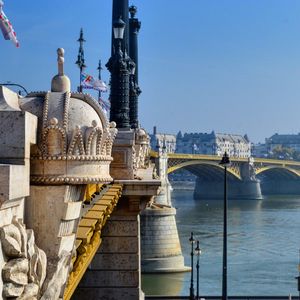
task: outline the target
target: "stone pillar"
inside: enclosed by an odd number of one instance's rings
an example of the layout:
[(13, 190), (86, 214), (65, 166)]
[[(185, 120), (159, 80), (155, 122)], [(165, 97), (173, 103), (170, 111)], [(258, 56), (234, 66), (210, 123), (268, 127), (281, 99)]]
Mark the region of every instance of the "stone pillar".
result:
[(141, 276), (140, 261), (141, 257), (140, 246), (140, 232), (139, 213), (141, 209), (151, 198), (153, 194), (155, 194), (160, 182), (153, 183), (153, 182), (118, 181), (118, 183), (124, 183), (123, 195), (105, 227), (101, 236), (102, 243), (90, 266), (90, 270), (87, 270), (81, 282), (72, 299), (102, 299), (109, 300), (118, 299), (127, 300), (144, 299), (144, 294), (141, 289)]
[(276, 179), (268, 180), (266, 177), (261, 183), (261, 187), (263, 195), (281, 195), (279, 194), (286, 195), (299, 195), (300, 193), (300, 180), (298, 179), (291, 178), (287, 179)]
[[(262, 196), (260, 182), (256, 177), (254, 167), (254, 160), (250, 156), (248, 162), (239, 164), (241, 179), (228, 179), (228, 197), (235, 199), (262, 199)], [(197, 177), (194, 192), (194, 199), (223, 199), (224, 193), (224, 182), (222, 177), (216, 180), (206, 180), (202, 178)]]
[[(31, 230), (26, 230), (24, 223), (24, 207), (26, 202), (26, 198), (29, 194), (30, 178), (30, 149), (31, 145), (36, 143), (37, 118), (33, 115), (20, 109), (18, 95), (4, 87), (0, 86), (0, 272), (0, 297), (4, 299), (10, 298), (19, 299), (36, 299), (41, 292), (41, 289), (44, 282), (46, 271), (46, 259), (45, 254), (42, 250), (38, 248), (34, 241), (34, 232)], [(38, 268), (33, 268), (28, 272), (29, 266), (38, 266)]]
[(176, 216), (176, 209), (172, 207), (171, 198), (171, 186), (168, 179), (167, 173), (168, 159), (165, 147), (158, 148), (159, 156), (156, 162), (156, 166), (157, 174), (161, 180), (162, 183), (159, 195), (154, 198), (154, 202), (150, 204), (147, 208), (142, 211), (141, 216), (141, 239), (142, 261), (142, 272), (147, 273), (163, 273), (188, 271), (191, 269), (184, 266), (184, 258), (182, 254), (180, 242), (178, 234), (175, 216)]
[(50, 264), (57, 265), (59, 258), (65, 252), (71, 254), (72, 252), (75, 239), (75, 235), (82, 205), (85, 189), (85, 185), (58, 185), (60, 186), (31, 185), (30, 195), (27, 199), (26, 208), (26, 222), (27, 226), (36, 232), (36, 241), (46, 253)]
[[(140, 260), (139, 216), (137, 212), (131, 211), (125, 206), (121, 207), (118, 205), (106, 225), (101, 235), (102, 243), (89, 268), (86, 272), (79, 286), (72, 299), (125, 299), (143, 299), (143, 294), (141, 290), (141, 283), (139, 270)], [(120, 198), (120, 202), (124, 205), (124, 199)]]
[(248, 162), (240, 165), (240, 172), (242, 179), (239, 189), (238, 193), (239, 191), (241, 194), (241, 198), (248, 199), (262, 199), (262, 195), (261, 191), (260, 180), (256, 178), (256, 176), (254, 166), (254, 159), (251, 157), (249, 157)]
[[(259, 181), (246, 181), (235, 179), (237, 180), (228, 180), (228, 197), (232, 199), (262, 199), (261, 189)], [(211, 199), (223, 199), (224, 195), (224, 184), (223, 180), (214, 181), (210, 181), (197, 177), (194, 192), (194, 199), (202, 199), (206, 200)]]
[(71, 258), (75, 241), (75, 237), (85, 189), (85, 185), (59, 185), (55, 186), (39, 185), (31, 185), (30, 190), (30, 197), (26, 198), (25, 217), (26, 225), (36, 233), (36, 240), (38, 245), (45, 251), (47, 258), (47, 276), (45, 282), (45, 299), (50, 296), (53, 299), (60, 299), (63, 295), (70, 269)]
[(112, 150), (112, 155), (114, 159), (111, 163), (110, 168), (110, 172), (111, 176), (115, 179), (134, 179), (135, 175), (135, 150), (134, 146), (135, 144), (135, 134), (133, 130), (129, 130), (119, 129), (118, 133), (114, 142)]
[(155, 203), (153, 206), (143, 210), (141, 216), (141, 228), (142, 232), (141, 236), (142, 242), (141, 249), (142, 247), (142, 272), (147, 273), (165, 273), (189, 271), (190, 268), (184, 266), (184, 257), (183, 257), (175, 219), (176, 209), (172, 207), (155, 207)]

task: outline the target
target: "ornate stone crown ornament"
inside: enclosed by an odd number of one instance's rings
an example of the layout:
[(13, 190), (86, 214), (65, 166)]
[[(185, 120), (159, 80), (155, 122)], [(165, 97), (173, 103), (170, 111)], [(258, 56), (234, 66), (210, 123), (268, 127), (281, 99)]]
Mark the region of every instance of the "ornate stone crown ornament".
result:
[(116, 135), (117, 131), (115, 122), (109, 123), (105, 115), (97, 102), (89, 95), (81, 93), (70, 93), (70, 80), (64, 73), (63, 67), (64, 61), (64, 50), (60, 47), (57, 51), (58, 55), (58, 75), (54, 76), (51, 85), (51, 92), (33, 92), (21, 100), (21, 107), (26, 110), (38, 116), (39, 120), (38, 129), (38, 144), (31, 147), (31, 182), (34, 184), (81, 184), (107, 182), (112, 181), (109, 171), (109, 166), (112, 159), (111, 155), (112, 145)]

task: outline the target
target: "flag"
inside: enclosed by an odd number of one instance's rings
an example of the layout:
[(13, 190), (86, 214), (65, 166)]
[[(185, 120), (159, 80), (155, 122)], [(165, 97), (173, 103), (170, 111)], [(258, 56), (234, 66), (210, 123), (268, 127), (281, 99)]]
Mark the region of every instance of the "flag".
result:
[(98, 97), (100, 98), (98, 100), (99, 104), (106, 114), (107, 115), (110, 110), (110, 104), (102, 99), (103, 98)]
[(107, 87), (105, 83), (102, 80), (93, 78), (92, 76), (84, 73), (82, 73), (81, 76), (81, 84), (83, 88), (88, 89), (94, 89), (103, 92), (107, 92)]
[(12, 25), (2, 10), (3, 2), (0, 0), (0, 28), (3, 34), (5, 40), (10, 40), (14, 43), (16, 47), (19, 47), (19, 43), (17, 39), (16, 34), (12, 26)]

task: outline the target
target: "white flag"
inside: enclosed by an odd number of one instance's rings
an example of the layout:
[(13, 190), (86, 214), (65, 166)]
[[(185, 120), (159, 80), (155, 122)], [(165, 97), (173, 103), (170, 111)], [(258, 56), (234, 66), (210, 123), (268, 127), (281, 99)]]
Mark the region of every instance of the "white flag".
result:
[(93, 76), (83, 73), (81, 75), (81, 84), (83, 88), (88, 89), (94, 89), (103, 92), (107, 92), (107, 87), (106, 85), (102, 80), (93, 78)]

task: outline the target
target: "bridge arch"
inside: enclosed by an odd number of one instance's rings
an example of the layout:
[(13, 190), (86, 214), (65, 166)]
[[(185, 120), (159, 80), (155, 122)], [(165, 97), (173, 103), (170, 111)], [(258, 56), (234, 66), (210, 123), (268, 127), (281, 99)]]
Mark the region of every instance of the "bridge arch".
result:
[[(216, 174), (216, 173), (223, 177), (224, 172), (224, 168), (219, 165), (219, 163), (215, 162), (209, 162), (197, 161), (193, 160), (191, 161), (186, 161), (173, 166), (169, 167), (167, 173), (169, 174), (177, 170), (181, 169), (185, 169), (197, 176), (206, 172), (207, 173), (210, 168), (212, 172)], [(229, 180), (242, 180), (240, 174), (236, 172), (234, 168), (227, 168)]]
[(300, 170), (293, 169), (289, 167), (285, 166), (278, 166), (270, 165), (272, 166), (267, 166), (260, 168), (256, 170), (256, 175), (259, 177), (263, 177), (271, 179), (299, 179), (300, 177)]

